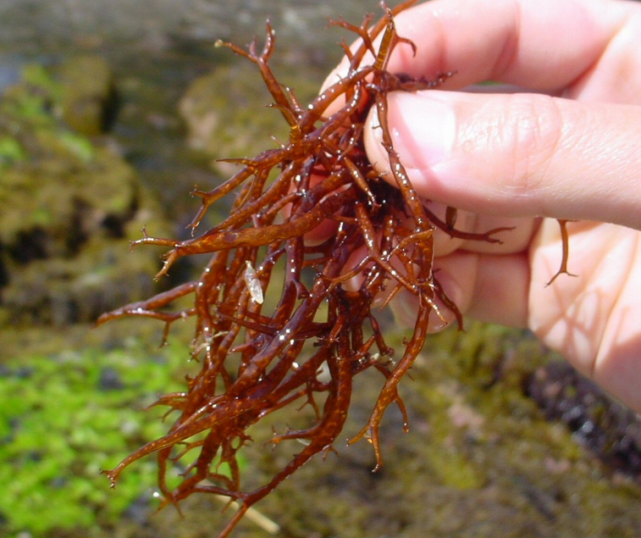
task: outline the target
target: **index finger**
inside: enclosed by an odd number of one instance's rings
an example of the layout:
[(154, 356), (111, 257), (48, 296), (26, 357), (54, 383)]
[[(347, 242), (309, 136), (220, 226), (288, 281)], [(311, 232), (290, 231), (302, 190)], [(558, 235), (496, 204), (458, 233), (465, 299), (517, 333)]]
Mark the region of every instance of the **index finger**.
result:
[[(435, 0), (406, 10), (395, 17), (397, 34), (412, 41), (416, 46), (416, 54), (408, 44), (400, 43), (393, 52), (387, 70), (393, 73), (405, 73), (416, 77), (425, 76), (429, 78), (439, 73), (454, 71), (458, 73), (442, 86), (447, 89), (454, 89), (489, 80), (513, 84), (536, 91), (559, 92), (577, 80), (595, 64), (632, 9), (632, 3), (604, 0), (456, 0)], [(344, 61), (330, 76), (325, 84), (334, 82), (347, 67)]]

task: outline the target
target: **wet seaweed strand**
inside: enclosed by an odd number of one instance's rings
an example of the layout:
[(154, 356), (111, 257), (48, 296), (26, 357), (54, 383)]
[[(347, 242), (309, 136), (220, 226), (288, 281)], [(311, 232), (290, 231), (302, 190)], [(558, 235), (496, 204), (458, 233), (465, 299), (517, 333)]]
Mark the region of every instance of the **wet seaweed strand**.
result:
[[(332, 23), (358, 35), (361, 44), (353, 50), (343, 46), (351, 65), (347, 73), (304, 108), (292, 92), (278, 82), (269, 64), (275, 45), (275, 32), (267, 22), (265, 47), (259, 53), (256, 40), (245, 50), (228, 43), (217, 43), (255, 63), (279, 110), (290, 127), (289, 142), (249, 159), (229, 159), (241, 167), (229, 180), (209, 191), (193, 191), (202, 203), (190, 226), (195, 231), (210, 206), (222, 197), (239, 190), (229, 217), (206, 232), (183, 242), (147, 235), (133, 244), (171, 247), (158, 277), (165, 275), (175, 261), (184, 256), (207, 253), (212, 257), (198, 280), (103, 315), (98, 323), (131, 316), (155, 318), (165, 322), (165, 336), (176, 319), (196, 318), (192, 355), (201, 365), (184, 392), (165, 395), (156, 402), (178, 415), (166, 435), (143, 446), (107, 473), (113, 486), (126, 466), (154, 452), (158, 460), (160, 489), (166, 502), (174, 505), (195, 492), (220, 494), (238, 502), (239, 508), (218, 537), (227, 537), (246, 511), (315, 455), (329, 451), (343, 427), (349, 408), (354, 377), (372, 366), (383, 375), (383, 387), (368, 422), (352, 442), (368, 437), (376, 453), (377, 469), (382, 463), (378, 429), (386, 408), (394, 403), (406, 414), (397, 387), (423, 347), (431, 321), (443, 317), (436, 304), (444, 304), (462, 322), (457, 306), (445, 295), (433, 270), (433, 233), (437, 227), (454, 237), (495, 243), (502, 228), (475, 235), (455, 229), (455, 209), (449, 209), (445, 223), (428, 211), (412, 186), (394, 148), (387, 121), (387, 93), (432, 89), (452, 74), (438, 72), (433, 80), (415, 79), (386, 71), (389, 58), (397, 46), (416, 46), (396, 33), (393, 17), (417, 1), (410, 0), (385, 10), (384, 18), (373, 24), (369, 15), (359, 27), (340, 19)], [(314, 409), (317, 420), (310, 428), (274, 434), (272, 444), (302, 439), (306, 446), (265, 485), (249, 491), (243, 489), (237, 453), (250, 439), (246, 430), (270, 412), (298, 410), (305, 402)], [(383, 306), (402, 288), (418, 297), (414, 331), (397, 363), (391, 368), (378, 358), (393, 356), (374, 314), (373, 299), (385, 292), (388, 297)], [(382, 180), (365, 155), (362, 137), (364, 122), (371, 107), (376, 107), (396, 187)], [(336, 232), (319, 245), (307, 245), (302, 238), (327, 219), (336, 223)], [(272, 313), (266, 311), (263, 296), (281, 292)], [(177, 310), (172, 304), (187, 296), (193, 296), (193, 306)], [(365, 258), (355, 266), (348, 266), (350, 255), (361, 248)], [(177, 484), (169, 485), (167, 477), (170, 468), (179, 470)], [(329, 106), (343, 103), (331, 116), (324, 116)], [(302, 276), (311, 269), (314, 275), (310, 282)], [(566, 270), (567, 251), (565, 247), (562, 272)], [(369, 51), (374, 63), (364, 65)], [(230, 473), (218, 472), (225, 463)], [(274, 271), (279, 262), (285, 270)]]

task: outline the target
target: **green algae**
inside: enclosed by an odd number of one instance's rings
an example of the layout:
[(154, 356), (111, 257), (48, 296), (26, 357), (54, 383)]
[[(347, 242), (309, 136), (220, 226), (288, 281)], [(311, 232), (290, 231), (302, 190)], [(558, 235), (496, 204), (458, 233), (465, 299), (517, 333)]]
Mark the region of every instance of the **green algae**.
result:
[(107, 352), (97, 349), (88, 349), (82, 352), (67, 352), (52, 356), (29, 356), (3, 361), (0, 382), (3, 404), (0, 409), (0, 480), (4, 493), (0, 498), (1, 532), (10, 534), (22, 532), (34, 536), (48, 536), (63, 529), (92, 530), (114, 524), (131, 504), (143, 495), (149, 500), (155, 484), (155, 467), (152, 461), (144, 462), (118, 485), (117, 492), (109, 491), (99, 469), (113, 465), (122, 455), (143, 440), (161, 434), (163, 426), (160, 420), (161, 411), (142, 412), (143, 407), (153, 402), (157, 391), (180, 387), (176, 372), (181, 371), (186, 349), (173, 341), (167, 349), (142, 359), (140, 347), (135, 345)]
[(10, 166), (18, 162), (22, 161), (26, 158), (26, 154), (22, 146), (18, 140), (6, 135), (0, 138), (0, 169)]

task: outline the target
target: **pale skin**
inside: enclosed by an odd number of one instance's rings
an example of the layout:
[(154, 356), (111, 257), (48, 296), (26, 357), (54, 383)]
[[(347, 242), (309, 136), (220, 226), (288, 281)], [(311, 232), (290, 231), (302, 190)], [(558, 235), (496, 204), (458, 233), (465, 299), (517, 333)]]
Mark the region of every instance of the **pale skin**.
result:
[[(557, 350), (578, 369), (635, 410), (641, 411), (641, 46), (641, 4), (610, 0), (435, 0), (404, 11), (395, 19), (398, 34), (416, 43), (416, 56), (409, 45), (398, 45), (387, 70), (432, 78), (437, 72), (457, 71), (439, 90), (389, 96), (389, 120), (396, 148), (418, 193), (436, 207), (452, 206), (463, 210), (455, 226), (476, 231), (513, 224), (516, 230), (500, 234), (504, 244), (498, 245), (438, 238), (437, 277), (465, 315), (490, 322), (530, 328), (546, 345)], [(383, 174), (388, 168), (387, 154), (381, 146), (376, 117), (372, 114), (365, 133), (368, 155)], [(546, 286), (558, 269), (562, 253), (557, 219), (569, 219), (570, 272), (577, 276), (562, 275)], [(498, 93), (491, 87), (481, 94), (460, 90), (489, 80), (520, 87), (532, 93)]]

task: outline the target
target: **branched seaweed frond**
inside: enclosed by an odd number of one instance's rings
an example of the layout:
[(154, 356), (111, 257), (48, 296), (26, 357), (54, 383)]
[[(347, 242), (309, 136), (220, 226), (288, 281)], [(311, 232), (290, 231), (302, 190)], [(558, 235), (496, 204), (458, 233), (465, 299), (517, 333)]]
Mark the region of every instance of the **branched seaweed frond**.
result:
[[(200, 278), (149, 299), (103, 315), (99, 323), (129, 316), (157, 317), (169, 327), (176, 319), (196, 318), (192, 355), (199, 360), (200, 372), (189, 380), (187, 391), (163, 396), (158, 403), (179, 414), (166, 435), (141, 447), (107, 474), (114, 485), (124, 468), (151, 453), (157, 454), (161, 489), (167, 503), (175, 504), (195, 492), (215, 493), (236, 501), (240, 507), (219, 536), (227, 536), (247, 510), (315, 455), (329, 450), (343, 428), (350, 404), (354, 376), (372, 367), (382, 373), (383, 386), (370, 418), (354, 440), (366, 437), (371, 441), (380, 467), (379, 424), (388, 405), (396, 404), (406, 413), (397, 387), (423, 347), (431, 321), (442, 316), (436, 304), (446, 305), (461, 322), (457, 306), (445, 296), (433, 271), (434, 231), (439, 228), (456, 237), (495, 243), (497, 230), (478, 235), (455, 230), (452, 210), (444, 223), (427, 210), (412, 186), (395, 148), (387, 121), (387, 97), (390, 92), (426, 90), (437, 86), (452, 73), (436, 73), (433, 80), (415, 79), (387, 72), (388, 59), (397, 46), (416, 46), (396, 34), (394, 16), (415, 2), (409, 0), (386, 12), (372, 27), (370, 16), (358, 27), (341, 20), (332, 23), (358, 35), (361, 45), (346, 51), (351, 65), (345, 75), (304, 108), (277, 80), (269, 64), (275, 45), (274, 31), (268, 22), (265, 45), (260, 52), (255, 42), (246, 50), (228, 43), (218, 43), (255, 63), (290, 131), (288, 142), (249, 159), (233, 160), (242, 167), (230, 179), (209, 191), (194, 191), (202, 205), (190, 225), (194, 233), (210, 205), (222, 197), (239, 190), (230, 216), (203, 234), (181, 241), (145, 236), (136, 243), (171, 247), (159, 276), (164, 275), (178, 258), (198, 254), (212, 254)], [(292, 430), (273, 437), (273, 444), (304, 439), (305, 447), (265, 485), (250, 491), (243, 490), (237, 457), (239, 449), (249, 440), (246, 430), (266, 415), (293, 405), (294, 410), (308, 403), (317, 413), (317, 422), (306, 430)], [(386, 344), (372, 302), (384, 292), (391, 297), (402, 289), (418, 297), (414, 331), (391, 369), (377, 358), (393, 356), (394, 350)], [(362, 137), (365, 120), (371, 107), (376, 107), (395, 185), (381, 179), (366, 156)], [(305, 235), (332, 221), (335, 231), (319, 245), (305, 244)], [(170, 467), (182, 469), (179, 484), (169, 488), (166, 478)], [(191, 307), (175, 312), (171, 304), (189, 295), (194, 298)], [(263, 298), (281, 293), (271, 312)], [(354, 252), (363, 252), (363, 260), (354, 265)], [(221, 464), (229, 466), (230, 476), (218, 472)], [(285, 270), (274, 270), (279, 262)]]

